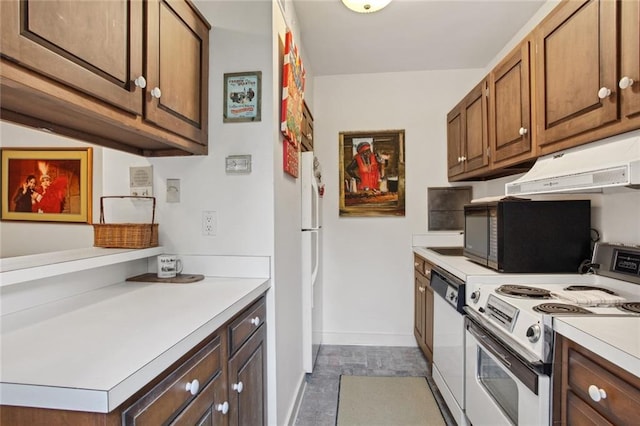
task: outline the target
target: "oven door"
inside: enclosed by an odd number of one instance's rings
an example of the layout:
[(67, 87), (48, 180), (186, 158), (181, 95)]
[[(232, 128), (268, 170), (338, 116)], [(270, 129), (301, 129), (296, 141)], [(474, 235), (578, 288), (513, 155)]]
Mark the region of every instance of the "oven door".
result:
[(488, 425), (547, 425), (550, 420), (550, 379), (547, 375), (537, 372), (511, 353), (495, 338), (477, 323), (467, 318), (465, 322), (466, 381), (465, 396), (466, 414), (473, 426)]

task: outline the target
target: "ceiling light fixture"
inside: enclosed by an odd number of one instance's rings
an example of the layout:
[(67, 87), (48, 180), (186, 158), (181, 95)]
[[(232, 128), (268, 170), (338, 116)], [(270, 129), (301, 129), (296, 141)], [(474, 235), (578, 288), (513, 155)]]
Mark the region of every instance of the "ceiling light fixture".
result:
[(389, 4), (391, 0), (342, 0), (342, 3), (348, 8), (353, 11), (360, 13), (370, 13), (378, 11), (382, 9)]

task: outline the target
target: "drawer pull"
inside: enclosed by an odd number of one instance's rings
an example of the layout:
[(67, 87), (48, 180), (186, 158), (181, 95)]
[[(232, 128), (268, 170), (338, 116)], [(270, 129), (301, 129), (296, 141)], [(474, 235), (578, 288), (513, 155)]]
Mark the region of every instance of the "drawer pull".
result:
[(218, 404), (215, 406), (215, 410), (222, 413), (223, 415), (228, 413), (229, 408), (229, 404), (226, 400), (225, 402), (221, 404)]
[(607, 397), (606, 391), (594, 385), (590, 385), (588, 389), (588, 390), (589, 395), (593, 401), (598, 402), (602, 399), (606, 399)]
[(258, 326), (260, 323), (260, 319), (257, 315), (256, 317), (250, 320), (251, 324), (256, 325), (254, 326)]
[(243, 384), (240, 380), (240, 382), (232, 384), (232, 389), (236, 391), (238, 392), (236, 393), (241, 393), (243, 390)]
[(195, 396), (198, 392), (199, 390), (199, 381), (196, 379), (195, 378), (192, 382), (188, 382), (185, 387), (186, 391), (190, 392), (191, 394)]

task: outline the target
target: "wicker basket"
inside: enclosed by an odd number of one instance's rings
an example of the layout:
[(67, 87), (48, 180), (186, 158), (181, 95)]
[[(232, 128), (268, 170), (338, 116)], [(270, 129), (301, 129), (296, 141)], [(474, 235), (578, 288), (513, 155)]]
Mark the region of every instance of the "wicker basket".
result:
[[(94, 246), (108, 248), (128, 248), (135, 249), (153, 247), (158, 246), (158, 224), (155, 223), (155, 213), (156, 201), (155, 197), (121, 196), (103, 196), (100, 200), (100, 224), (94, 224)], [(126, 198), (147, 199), (153, 201), (153, 206), (151, 223), (131, 223), (109, 224), (105, 223), (103, 200), (106, 198)]]

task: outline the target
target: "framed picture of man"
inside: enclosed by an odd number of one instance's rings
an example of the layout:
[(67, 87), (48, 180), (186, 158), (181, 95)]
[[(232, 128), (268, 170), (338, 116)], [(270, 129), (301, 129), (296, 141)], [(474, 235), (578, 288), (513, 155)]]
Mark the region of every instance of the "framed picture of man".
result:
[(2, 152), (2, 201), (2, 220), (38, 221), (43, 222), (74, 222), (91, 223), (92, 172), (92, 149), (38, 149), (4, 148)]
[(382, 131), (363, 131), (343, 132), (339, 133), (340, 152), (340, 216), (405, 216), (405, 169), (404, 146), (404, 130), (384, 130)]

